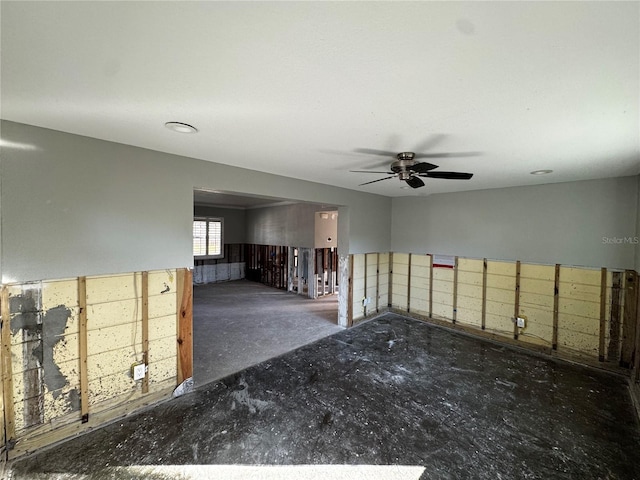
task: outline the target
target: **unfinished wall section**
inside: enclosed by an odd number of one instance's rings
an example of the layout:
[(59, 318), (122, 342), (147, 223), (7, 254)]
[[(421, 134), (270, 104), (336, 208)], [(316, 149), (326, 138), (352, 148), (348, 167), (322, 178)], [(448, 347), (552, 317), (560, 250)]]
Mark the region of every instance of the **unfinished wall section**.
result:
[(395, 311), (497, 340), (554, 355), (609, 368), (640, 369), (637, 351), (640, 344), (640, 330), (637, 325), (639, 296), (637, 291), (638, 275), (635, 271), (539, 264), (395, 252), (349, 255), (349, 276), (348, 325), (353, 325), (372, 315), (387, 310)]
[(220, 259), (202, 259), (194, 258), (193, 280), (194, 284), (201, 284), (216, 283), (244, 279), (246, 276), (246, 263), (245, 259), (246, 249), (246, 244), (230, 244), (224, 243), (224, 257)]
[[(556, 355), (612, 367), (631, 368), (636, 360), (635, 351), (638, 294), (636, 290), (637, 272), (556, 265), (545, 265), (452, 257), (449, 265), (438, 265), (438, 256), (417, 254), (391, 253), (390, 267), (389, 307), (393, 310), (483, 335), (499, 340)], [(361, 285), (358, 274), (361, 263), (355, 260), (354, 290)], [(357, 308), (359, 298), (354, 294), (354, 319), (363, 314)]]
[(367, 318), (388, 310), (389, 294), (389, 272), (390, 266), (388, 253), (367, 253), (350, 255), (349, 309), (351, 321), (351, 326)]
[[(156, 271), (5, 285), (2, 290), (2, 391), (6, 437), (3, 442), (10, 459), (115, 418), (141, 406), (168, 397), (177, 384), (177, 282), (177, 275), (182, 272), (171, 269)], [(132, 365), (137, 363), (147, 364), (146, 376), (136, 382), (132, 377)]]

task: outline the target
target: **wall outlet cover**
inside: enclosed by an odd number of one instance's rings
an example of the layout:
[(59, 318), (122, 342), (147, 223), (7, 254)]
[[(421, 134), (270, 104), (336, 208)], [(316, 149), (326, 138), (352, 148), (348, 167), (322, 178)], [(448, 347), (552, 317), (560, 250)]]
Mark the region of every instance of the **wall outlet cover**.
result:
[(142, 364), (136, 364), (132, 366), (132, 372), (133, 380), (136, 381), (144, 379), (146, 372), (146, 368), (145, 364), (141, 363)]

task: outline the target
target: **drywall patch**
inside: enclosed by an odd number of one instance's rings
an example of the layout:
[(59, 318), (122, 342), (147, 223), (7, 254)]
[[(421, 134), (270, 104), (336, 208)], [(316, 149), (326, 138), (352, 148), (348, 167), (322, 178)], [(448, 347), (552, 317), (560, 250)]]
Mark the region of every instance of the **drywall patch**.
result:
[(35, 340), (40, 338), (42, 331), (42, 321), (40, 317), (40, 293), (39, 289), (27, 289), (21, 294), (10, 297), (10, 308), (11, 320), (10, 327), (11, 331), (14, 336), (23, 330), (23, 341)]
[(42, 364), (44, 371), (44, 381), (48, 390), (53, 393), (55, 399), (60, 393), (56, 391), (67, 385), (67, 380), (54, 360), (54, 348), (56, 344), (64, 339), (63, 335), (67, 326), (67, 322), (71, 316), (71, 310), (62, 304), (46, 311), (42, 320)]
[(10, 312), (10, 327), (13, 337), (12, 343), (17, 343), (15, 348), (21, 348), (22, 366), (22, 391), (20, 396), (23, 401), (22, 426), (28, 427), (42, 423), (44, 416), (42, 397), (43, 392), (42, 351), (42, 339), (41, 296), (39, 285), (27, 285), (22, 287), (21, 293), (11, 296), (9, 300)]

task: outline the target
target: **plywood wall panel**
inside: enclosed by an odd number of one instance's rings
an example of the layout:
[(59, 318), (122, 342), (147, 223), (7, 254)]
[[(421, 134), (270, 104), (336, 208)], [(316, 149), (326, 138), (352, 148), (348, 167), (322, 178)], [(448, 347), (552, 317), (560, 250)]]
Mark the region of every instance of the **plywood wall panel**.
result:
[(90, 331), (111, 327), (118, 325), (128, 325), (136, 321), (140, 322), (142, 318), (142, 310), (141, 297), (138, 298), (126, 299), (87, 305), (87, 330)]
[(411, 312), (424, 316), (428, 316), (429, 310), (429, 304), (428, 300), (420, 299), (414, 299), (412, 296), (411, 301)]
[(97, 355), (89, 355), (87, 358), (87, 365), (89, 376), (89, 381), (95, 380), (99, 378), (106, 377), (124, 372), (125, 375), (130, 376), (130, 371), (132, 364), (141, 358), (140, 350), (136, 353), (132, 348), (128, 347), (107, 351)]
[(133, 351), (135, 343), (139, 352), (141, 348), (142, 328), (141, 322), (117, 325), (88, 331), (87, 342), (89, 355), (94, 355), (123, 348)]
[(151, 319), (159, 317), (164, 317), (170, 315), (174, 315), (177, 307), (175, 293), (166, 293), (168, 294), (154, 295), (150, 295), (148, 301), (148, 308), (149, 318)]
[(458, 258), (457, 289), (457, 314), (456, 321), (462, 324), (470, 325), (480, 327), (482, 324), (482, 303), (483, 281), (483, 261), (474, 259)]
[(167, 380), (176, 378), (175, 359), (173, 358), (166, 358), (150, 363), (149, 366), (149, 380), (150, 384), (164, 383)]
[(48, 281), (42, 283), (42, 307), (44, 311), (62, 305), (66, 306), (68, 308), (78, 305), (78, 296), (77, 279), (72, 279), (68, 280)]
[(89, 399), (91, 405), (95, 405), (110, 399), (121, 396), (130, 395), (140, 387), (131, 377), (127, 368), (127, 371), (122, 371), (109, 376), (97, 378), (90, 378), (89, 383)]
[(351, 272), (352, 282), (352, 304), (353, 320), (363, 319), (365, 315), (363, 301), (365, 297), (365, 254), (355, 254), (352, 256), (353, 260), (353, 271)]
[(158, 338), (151, 341), (149, 350), (150, 364), (169, 358), (175, 360), (177, 353), (177, 344), (174, 337), (166, 337), (162, 338)]
[(130, 274), (87, 277), (87, 289), (86, 296), (88, 305), (95, 305), (101, 303), (110, 303), (120, 300), (133, 299), (138, 298), (141, 294), (141, 274), (137, 273)]
[(176, 340), (175, 335), (177, 328), (177, 320), (175, 315), (166, 315), (168, 316), (153, 318), (149, 320), (149, 340), (152, 341), (167, 337), (173, 338), (174, 344)]
[(458, 305), (457, 310), (457, 317), (456, 321), (462, 324), (474, 326), (480, 328), (482, 323), (481, 318), (481, 311), (474, 309), (465, 308)]
[(403, 295), (395, 291), (395, 286), (394, 284), (394, 289), (392, 297), (392, 307), (398, 309), (402, 310), (406, 310), (408, 297), (406, 296), (408, 295)]
[[(412, 278), (420, 278), (427, 279), (427, 281), (430, 277), (430, 268), (427, 264), (427, 266), (417, 265), (413, 263), (413, 260), (412, 262)], [(419, 256), (417, 256), (417, 258), (422, 258)]]
[(167, 293), (172, 292), (174, 295), (177, 289), (176, 275), (174, 270), (161, 270), (159, 271), (150, 271), (148, 275), (148, 282), (149, 296), (161, 295), (163, 292)]
[(596, 287), (600, 286), (601, 273), (600, 269), (593, 269), (574, 267), (561, 266), (561, 282), (566, 283), (584, 285), (591, 285)]
[(585, 354), (597, 358), (598, 356), (599, 339), (598, 335), (591, 335), (580, 332), (568, 330), (561, 330), (558, 335), (559, 349), (565, 349), (572, 350), (579, 354)]

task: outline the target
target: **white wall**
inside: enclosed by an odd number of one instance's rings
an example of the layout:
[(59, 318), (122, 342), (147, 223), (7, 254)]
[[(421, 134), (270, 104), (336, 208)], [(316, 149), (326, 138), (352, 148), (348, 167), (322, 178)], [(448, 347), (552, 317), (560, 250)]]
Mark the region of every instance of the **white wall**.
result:
[(392, 199), (392, 251), (403, 252), (446, 254), (480, 258), (488, 258), (552, 264), (556, 263), (609, 268), (633, 268), (636, 260), (636, 246), (630, 243), (610, 244), (603, 243), (603, 237), (612, 238), (635, 237), (638, 217), (638, 180), (635, 176), (597, 180), (433, 195), (425, 197), (406, 197)]
[(335, 248), (338, 244), (338, 213), (337, 210), (331, 211), (315, 212), (315, 225), (314, 244), (315, 248)]
[(391, 201), (385, 197), (207, 162), (10, 122), (2, 122), (2, 139), (32, 147), (23, 149), (3, 148), (1, 165), (2, 243), (2, 282), (25, 281), (192, 266), (193, 188), (215, 189), (341, 206), (352, 214), (342, 217), (349, 223), (341, 228), (349, 230), (341, 245), (350, 252), (387, 251), (390, 247), (389, 229), (380, 227), (390, 223)]

